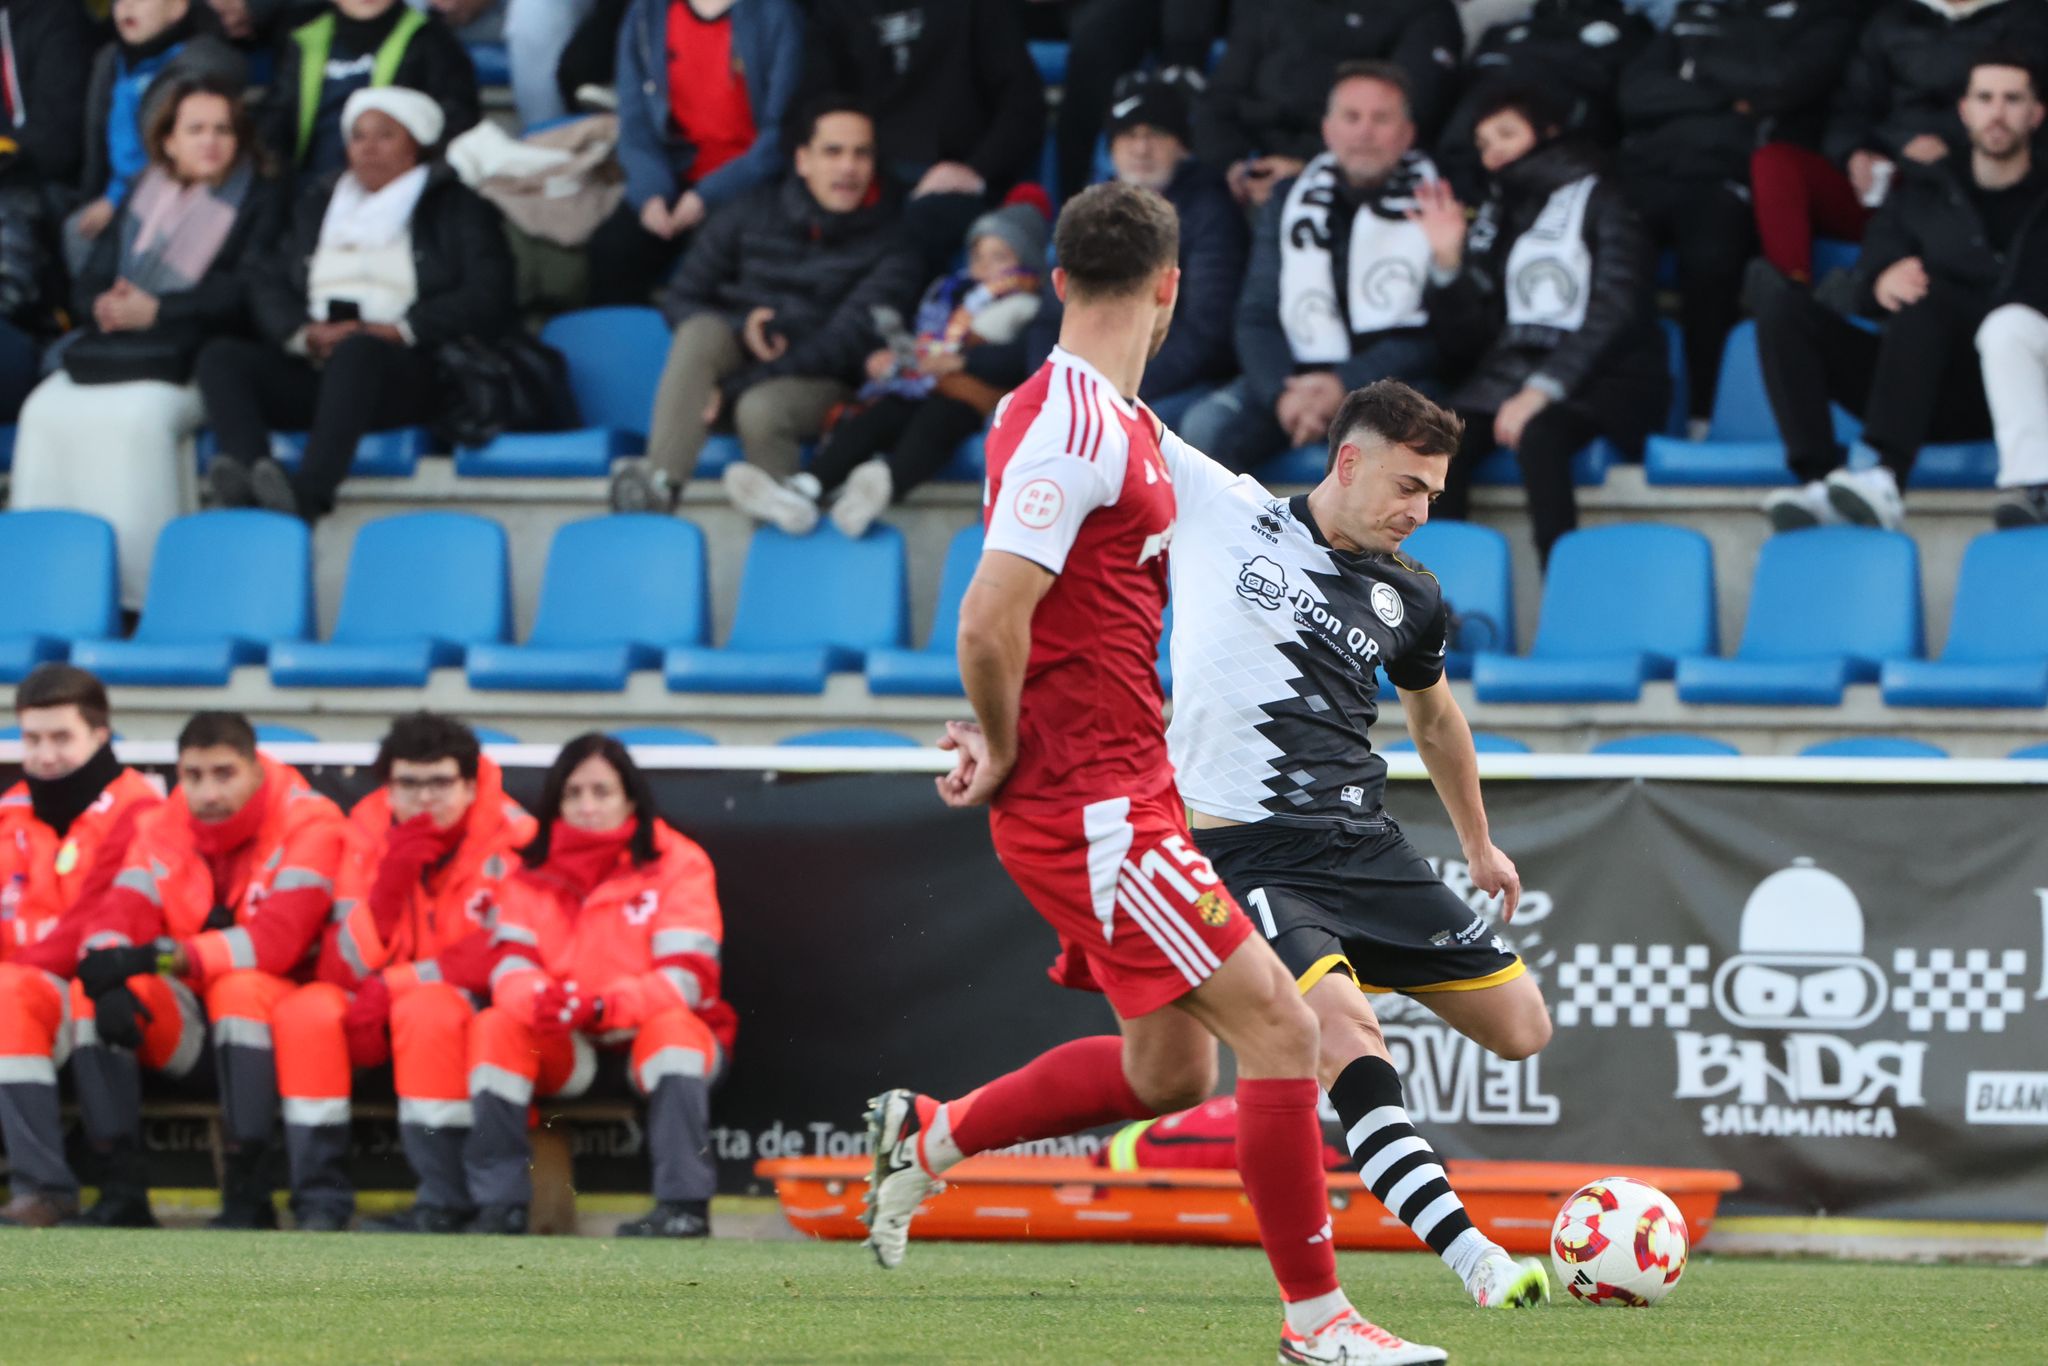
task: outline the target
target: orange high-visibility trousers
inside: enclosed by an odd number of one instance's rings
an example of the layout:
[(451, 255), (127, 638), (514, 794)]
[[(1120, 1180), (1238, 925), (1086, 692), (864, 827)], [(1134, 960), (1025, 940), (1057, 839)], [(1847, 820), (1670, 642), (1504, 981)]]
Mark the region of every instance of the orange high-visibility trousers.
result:
[(237, 970), (213, 978), (206, 988), (205, 1001), (210, 1033), (214, 1044), (224, 1137), (230, 1148), (269, 1144), (278, 1113), (278, 1096), (271, 1017), (279, 1003), (296, 989), (293, 983), (275, 975), (254, 970)]

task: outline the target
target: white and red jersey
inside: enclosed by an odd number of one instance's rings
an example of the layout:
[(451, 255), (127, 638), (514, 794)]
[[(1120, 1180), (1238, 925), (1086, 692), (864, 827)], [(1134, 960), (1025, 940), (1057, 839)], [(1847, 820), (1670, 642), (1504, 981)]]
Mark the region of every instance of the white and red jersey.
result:
[(1093, 365), (1058, 347), (1043, 366), (999, 405), (986, 443), (985, 548), (1016, 554), (1051, 570), (1058, 579), (1035, 610), (1020, 713), (1018, 762), (995, 804), (1076, 807), (1113, 797), (1144, 799), (1172, 785), (1156, 659), (1167, 595), (1167, 553), (1176, 514), (1175, 498), (1151, 412), (1124, 398)]

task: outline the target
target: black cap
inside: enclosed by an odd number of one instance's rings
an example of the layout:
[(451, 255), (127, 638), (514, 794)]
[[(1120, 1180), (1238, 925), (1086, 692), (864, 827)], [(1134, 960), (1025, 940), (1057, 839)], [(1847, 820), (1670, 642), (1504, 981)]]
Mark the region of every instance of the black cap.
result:
[(1115, 85), (1105, 132), (1111, 140), (1134, 126), (1145, 125), (1172, 135), (1184, 144), (1191, 144), (1191, 102), (1204, 89), (1201, 77), (1189, 68), (1169, 67), (1156, 73), (1140, 71), (1125, 74)]

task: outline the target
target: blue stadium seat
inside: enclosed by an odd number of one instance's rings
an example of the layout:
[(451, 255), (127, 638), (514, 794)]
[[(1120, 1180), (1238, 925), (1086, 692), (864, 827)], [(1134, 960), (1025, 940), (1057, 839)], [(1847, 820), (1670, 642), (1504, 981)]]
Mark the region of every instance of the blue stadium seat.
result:
[(636, 514), (594, 518), (563, 525), (555, 534), (547, 560), (534, 627), (525, 645), (478, 642), (468, 650), (467, 673), (471, 686), (480, 690), (621, 691), (633, 670), (659, 668), (665, 648), (707, 642), (709, 616), (703, 535), (696, 526), (666, 515)]
[(1893, 660), (1883, 663), (1879, 681), (1886, 703), (1899, 706), (1979, 707), (2041, 707), (2048, 704), (2048, 592), (2040, 591), (2048, 582), (2048, 527), (1981, 534), (1968, 546), (1960, 569), (1949, 636), (1939, 660)]
[(950, 542), (944, 566), (931, 635), (923, 649), (880, 648), (869, 653), (866, 670), (869, 692), (880, 695), (964, 696), (956, 655), (959, 606), (981, 558), (982, 528), (978, 522), (961, 529)]
[[(1574, 455), (1572, 463), (1573, 483), (1580, 487), (1599, 486), (1605, 482), (1609, 469), (1622, 460), (1619, 451), (1606, 438), (1597, 438)], [(1473, 471), (1474, 486), (1521, 487), (1521, 475), (1515, 453), (1505, 448), (1497, 448), (1477, 464)]]
[(12, 726), (0, 727), (0, 741), (19, 741), (21, 737), (20, 726)]
[[(426, 427), (410, 426), (366, 433), (359, 441), (356, 454), (349, 470), (349, 477), (411, 478), (416, 472), (420, 459), (435, 449), (435, 440)], [(286, 468), (296, 471), (302, 462), (306, 437), (305, 433), (273, 433), (271, 454)]]
[(1327, 472), (1329, 449), (1325, 442), (1315, 442), (1294, 448), (1263, 463), (1254, 471), (1259, 480), (1271, 487), (1290, 485), (1313, 485), (1321, 482)]
[(609, 732), (613, 738), (629, 746), (713, 746), (718, 743), (714, 738), (701, 732), (671, 727), (648, 726), (616, 729)]
[(261, 744), (282, 743), (317, 743), (318, 737), (309, 732), (299, 728), (279, 724), (263, 723), (254, 726), (257, 741)]
[(2017, 760), (2048, 760), (2048, 744), (2036, 744), (2015, 749), (2006, 757)]
[(1477, 698), (1491, 702), (1635, 701), (1647, 679), (1669, 677), (1678, 657), (1716, 649), (1716, 620), (1711, 547), (1700, 533), (1671, 526), (1632, 524), (1576, 530), (1559, 539), (1550, 559), (1537, 635), (1529, 657), (1485, 653), (1474, 660), (1473, 677)]
[(163, 686), (225, 686), (235, 665), (262, 662), (273, 650), (309, 638), (314, 628), (310, 532), (303, 520), (266, 511), (241, 509), (208, 511), (172, 520), (159, 536), (141, 619), (130, 641), (82, 641), (74, 644), (71, 660), (110, 683)]
[(1800, 751), (1800, 757), (1892, 759), (1903, 758), (1930, 758), (1943, 759), (1949, 757), (1946, 750), (1929, 742), (1903, 737), (1875, 735), (1860, 735), (1816, 743)]
[(1677, 756), (1733, 756), (1741, 753), (1736, 746), (1706, 736), (1672, 732), (1613, 739), (1594, 745), (1589, 753), (1599, 755)]
[(977, 433), (961, 443), (947, 463), (933, 477), (935, 482), (981, 483), (986, 475), (985, 433)]
[[(1473, 731), (1474, 750), (1481, 754), (1526, 754), (1532, 752), (1529, 745), (1512, 737), (1484, 731)], [(1404, 737), (1377, 747), (1382, 754), (1415, 752), (1417, 748), (1412, 738)]]
[(479, 87), (509, 87), (511, 80), (509, 50), (506, 44), (477, 42), (465, 44), (475, 68), (475, 78)]
[(1164, 608), (1160, 641), (1156, 659), (1156, 668), (1164, 694), (1169, 700), (1172, 695), (1173, 678), (1170, 652), (1173, 620), (1173, 604), (1169, 601)]
[(849, 541), (828, 524), (807, 537), (793, 538), (772, 527), (757, 530), (749, 548), (731, 634), (723, 648), (685, 647), (668, 650), (663, 665), (669, 689), (684, 692), (819, 693), (833, 671), (860, 670), (869, 651), (907, 643), (905, 544), (901, 532), (887, 525), (874, 526), (860, 541)]
[(271, 652), (271, 680), (283, 687), (424, 687), (432, 667), (461, 665), (468, 645), (507, 640), (511, 623), (507, 542), (503, 527), (488, 519), (467, 513), (419, 512), (384, 518), (361, 527), (352, 550), (338, 618), (332, 638), (324, 642), (302, 641), (282, 645)]
[(1470, 677), (1475, 652), (1513, 653), (1515, 646), (1510, 550), (1505, 536), (1491, 528), (1468, 522), (1430, 522), (1411, 535), (1402, 549), (1434, 574), (1457, 621), (1446, 670), (1454, 678)]
[(517, 737), (506, 731), (486, 726), (472, 724), (471, 729), (480, 743), (487, 745), (509, 745), (521, 743)]
[(1918, 553), (1914, 541), (1902, 534), (1861, 527), (1828, 527), (1768, 538), (1759, 554), (1742, 642), (1733, 658), (1717, 658), (1704, 652), (1680, 661), (1676, 676), (1679, 699), (1694, 704), (1837, 705), (1848, 682), (1876, 681), (1882, 660), (1920, 656), (1922, 633)]
[(1812, 279), (1819, 281), (1835, 271), (1853, 269), (1860, 259), (1861, 243), (1823, 237), (1814, 239), (1811, 254)]
[(563, 314), (547, 322), (539, 336), (563, 354), (583, 427), (567, 432), (505, 433), (484, 446), (463, 448), (456, 453), (457, 474), (480, 477), (605, 477), (615, 458), (643, 450), (655, 392), (670, 344), (671, 330), (657, 309), (643, 307), (604, 307)]
[(1685, 364), (1683, 334), (1676, 320), (1666, 317), (1658, 320), (1665, 341), (1671, 398), (1663, 434), (1681, 438), (1686, 431), (1690, 411), (1688, 370)]
[(0, 513), (0, 581), (8, 587), (0, 596), (0, 681), (17, 682), (41, 662), (66, 658), (74, 640), (109, 638), (119, 635), (117, 548), (112, 526), (100, 518), (79, 512), (50, 509)]
[(737, 436), (730, 434), (709, 435), (701, 449), (693, 474), (695, 479), (711, 479), (720, 477), (726, 467), (744, 460), (744, 453)]
[(781, 746), (804, 747), (919, 748), (918, 742), (899, 733), (873, 729), (847, 728), (821, 730), (785, 737), (776, 743)]
[(1725, 343), (1707, 440), (1695, 443), (1676, 435), (1651, 437), (1646, 446), (1644, 463), (1648, 483), (1668, 485), (1785, 485), (1794, 482), (1785, 462), (1784, 449), (1763, 383), (1753, 322), (1746, 320), (1734, 327)]

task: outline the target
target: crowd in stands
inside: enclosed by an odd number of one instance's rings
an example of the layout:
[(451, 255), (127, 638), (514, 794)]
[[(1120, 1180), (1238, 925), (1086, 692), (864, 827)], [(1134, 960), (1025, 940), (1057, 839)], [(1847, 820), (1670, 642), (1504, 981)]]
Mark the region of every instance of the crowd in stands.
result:
[[(2048, 55), (2048, 0), (793, 0), (110, 0), (0, 0), (0, 421), (18, 416), (13, 504), (85, 507), (115, 523), (134, 600), (159, 527), (196, 500), (321, 517), (369, 430), (447, 423), (455, 374), (532, 343), (527, 328), (575, 305), (657, 305), (672, 336), (641, 459), (619, 467), (611, 495), (618, 509), (672, 510), (712, 433), (735, 432), (745, 456), (722, 474), (732, 504), (795, 535), (828, 520), (856, 536), (936, 471), (1055, 343), (1061, 311), (1045, 248), (1057, 202), (1102, 174), (1159, 191), (1182, 217), (1183, 303), (1142, 395), (1193, 442), (1237, 470), (1320, 441), (1345, 391), (1392, 375), (1454, 403), (1468, 424), (1442, 513), (1463, 515), (1473, 470), (1502, 447), (1515, 453), (1541, 555), (1576, 522), (1573, 458), (1597, 440), (1631, 460), (1672, 421), (1661, 314), (1677, 329), (1687, 434), (1706, 436), (1731, 332), (1748, 315), (1794, 487), (1768, 498), (1773, 525), (1902, 524), (1904, 480), (1927, 442), (1997, 441), (2001, 526), (2048, 522), (2048, 179), (2034, 165)], [(486, 116), (474, 58), (502, 43), (513, 109)], [(212, 459), (199, 483), (181, 453), (203, 428)], [(1064, 38), (1063, 70), (1042, 71), (1031, 44)], [(278, 432), (305, 434), (294, 469), (272, 457)]]
[[(220, 1101), (221, 1228), (276, 1229), (280, 1178), (299, 1230), (342, 1231), (355, 1219), (350, 1127), (358, 1088), (394, 1092), (401, 1149), (419, 1184), (412, 1207), (362, 1226), (388, 1232), (524, 1234), (533, 1201), (528, 1132), (535, 1099), (608, 1091), (644, 1101), (655, 1207), (619, 1228), (621, 1236), (706, 1237), (715, 1178), (708, 1146), (709, 1093), (729, 1059), (738, 1021), (720, 993), (721, 920), (713, 868), (702, 848), (660, 819), (648, 780), (619, 740), (595, 732), (567, 742), (547, 774), (536, 812), (522, 811), (466, 724), (425, 711), (397, 718), (378, 749), (375, 789), (346, 814), (295, 770), (262, 752), (245, 717), (202, 711), (178, 735), (175, 789), (115, 759), (106, 689), (90, 672), (53, 662), (28, 675), (15, 695), (24, 777), (0, 797), (0, 1134), (11, 1192), (0, 1225), (155, 1227), (144, 1122), (145, 1071), (157, 1094)], [(66, 1156), (59, 1072), (69, 1070), (98, 1199), (80, 1209), (81, 1178)]]

